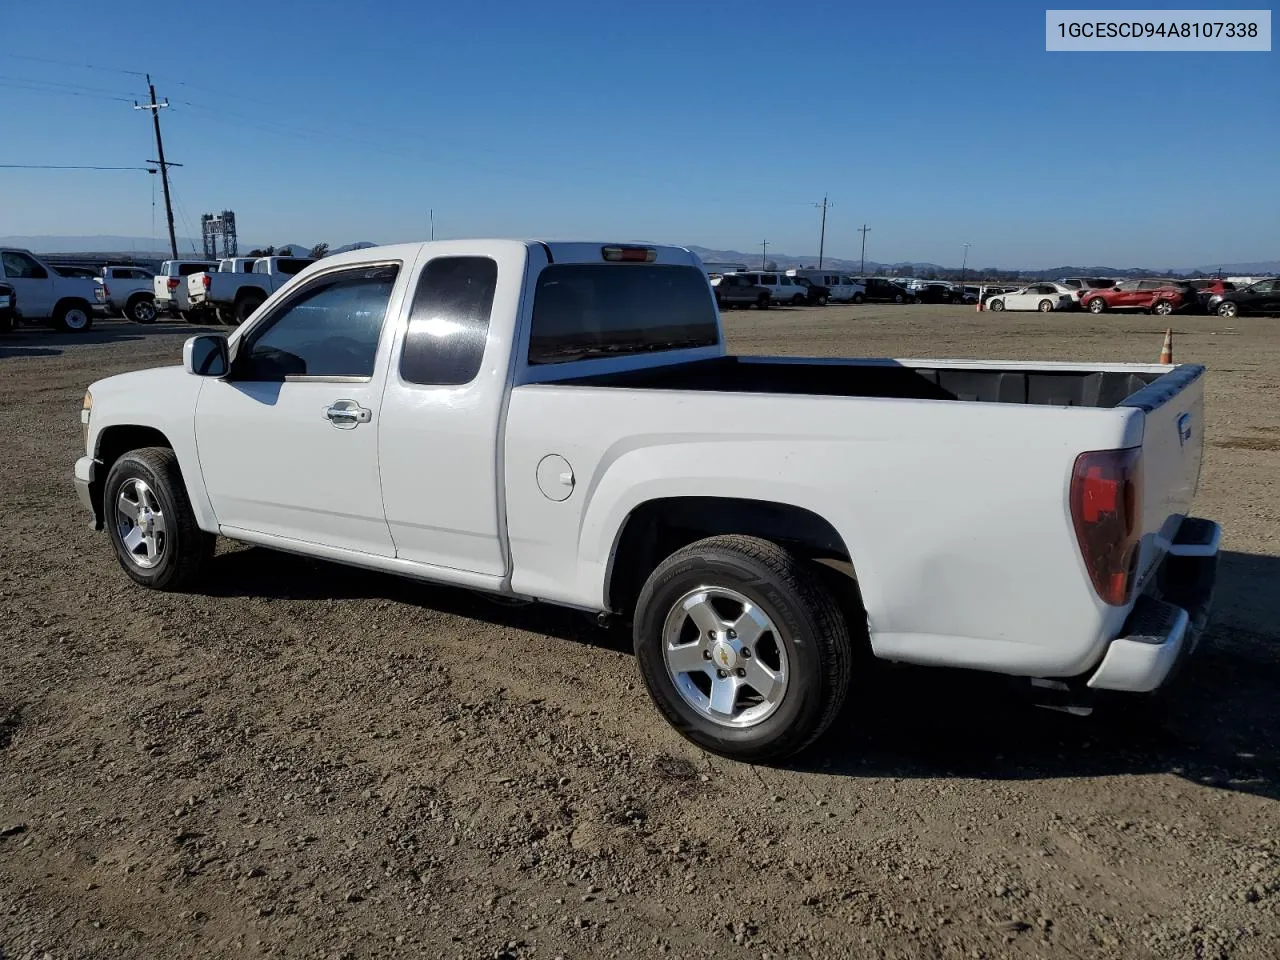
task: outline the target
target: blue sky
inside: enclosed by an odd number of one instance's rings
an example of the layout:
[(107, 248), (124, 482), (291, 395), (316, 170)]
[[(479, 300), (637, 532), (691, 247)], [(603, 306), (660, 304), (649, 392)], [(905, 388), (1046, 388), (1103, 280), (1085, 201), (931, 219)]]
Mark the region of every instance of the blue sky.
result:
[[(869, 223), (868, 258), (956, 263), (967, 240), (971, 266), (1138, 265), (1165, 267), (1280, 257), (1280, 54), (1045, 53), (1043, 7), (1009, 3), (854, 5), (818, 2), (792, 8), (756, 2), (423, 3), (278, 0), (243, 18), (220, 6), (171, 4), (163, 15), (138, 7), (104, 16), (100, 3), (7, 4), (0, 71), (4, 124), (0, 163), (134, 165), (155, 157), (150, 121), (126, 101), (146, 95), (143, 78), (119, 71), (148, 71), (173, 106), (162, 117), (179, 209), (178, 233), (197, 233), (199, 213), (231, 207), (248, 242), (424, 240), (432, 207), (439, 236), (526, 236), (640, 239), (752, 250), (766, 237), (775, 251), (799, 254), (817, 251), (818, 211), (809, 205), (829, 193), (827, 253), (857, 258), (860, 223)], [(165, 235), (158, 179), (141, 172), (0, 171), (0, 233)]]

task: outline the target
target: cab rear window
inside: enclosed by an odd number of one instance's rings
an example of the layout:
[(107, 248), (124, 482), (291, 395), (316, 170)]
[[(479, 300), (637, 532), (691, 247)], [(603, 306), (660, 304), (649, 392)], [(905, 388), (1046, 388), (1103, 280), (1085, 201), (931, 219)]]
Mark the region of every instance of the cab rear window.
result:
[(705, 273), (693, 266), (645, 264), (557, 264), (546, 266), (539, 276), (535, 292), (528, 355), (530, 365), (569, 362), (591, 357), (616, 356), (718, 345), (719, 337), (714, 301)]

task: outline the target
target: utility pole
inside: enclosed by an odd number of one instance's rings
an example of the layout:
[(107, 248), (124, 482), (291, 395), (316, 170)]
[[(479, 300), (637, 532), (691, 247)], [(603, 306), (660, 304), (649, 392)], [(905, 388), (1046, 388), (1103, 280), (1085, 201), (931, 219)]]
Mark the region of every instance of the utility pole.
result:
[(822, 211), (819, 256), (817, 265), (819, 270), (823, 267), (825, 236), (825, 225), (827, 209), (831, 206), (825, 193), (822, 202), (813, 204), (814, 207), (820, 207)]
[(433, 209), (429, 209), (430, 231), (430, 239), (434, 242), (434, 213)]
[(963, 287), (965, 276), (965, 272), (967, 264), (967, 256), (968, 250), (972, 244), (968, 242), (963, 243), (964, 254), (962, 262), (961, 279), (960, 277), (961, 286)]
[(150, 103), (141, 105), (134, 101), (134, 110), (150, 110), (153, 118), (158, 157), (157, 163), (161, 172), (172, 258), (177, 260), (178, 254), (167, 167), (181, 165), (166, 163), (163, 148), (158, 110), (169, 107), (167, 99), (161, 103), (157, 102), (155, 89), (148, 74), (146, 77), (150, 95)]
[(865, 223), (858, 230), (862, 234), (861, 243), (861, 263), (860, 274), (865, 276), (865, 258), (866, 236), (870, 229)]
[(768, 241), (763, 239), (761, 243), (762, 249), (762, 261), (761, 270), (767, 269), (766, 264), (766, 260)]

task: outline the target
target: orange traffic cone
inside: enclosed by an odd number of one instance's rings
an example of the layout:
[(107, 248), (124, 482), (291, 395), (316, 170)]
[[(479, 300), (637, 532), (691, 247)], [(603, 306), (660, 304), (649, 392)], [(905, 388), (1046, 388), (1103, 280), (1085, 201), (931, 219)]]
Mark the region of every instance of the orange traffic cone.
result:
[(1158, 362), (1161, 364), (1173, 364), (1173, 337), (1171, 328), (1167, 328)]

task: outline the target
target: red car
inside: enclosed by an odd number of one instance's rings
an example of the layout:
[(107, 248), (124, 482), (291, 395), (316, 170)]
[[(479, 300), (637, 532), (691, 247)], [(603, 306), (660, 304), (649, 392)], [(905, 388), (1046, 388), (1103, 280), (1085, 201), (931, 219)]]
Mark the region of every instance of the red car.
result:
[(1191, 284), (1183, 281), (1157, 279), (1123, 280), (1111, 288), (1086, 291), (1081, 298), (1082, 307), (1092, 313), (1099, 314), (1112, 310), (1138, 310), (1164, 315), (1189, 309), (1197, 305), (1197, 291)]

